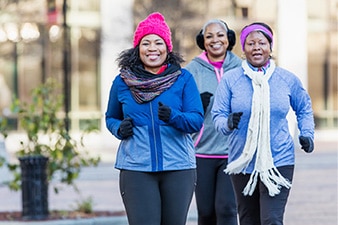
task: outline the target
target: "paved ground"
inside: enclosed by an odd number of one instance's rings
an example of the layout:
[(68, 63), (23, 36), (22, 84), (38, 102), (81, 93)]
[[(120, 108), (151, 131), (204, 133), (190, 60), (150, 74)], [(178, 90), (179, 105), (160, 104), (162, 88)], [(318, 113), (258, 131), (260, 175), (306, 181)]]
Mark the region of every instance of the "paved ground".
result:
[[(337, 162), (338, 140), (338, 131), (317, 131), (315, 143), (315, 151), (311, 154), (306, 154), (300, 150), (296, 152), (296, 168), (294, 182), (285, 215), (285, 225), (337, 225)], [(114, 169), (113, 164), (114, 154), (104, 151), (102, 151), (103, 161), (98, 168), (84, 168), (77, 184), (81, 192), (81, 196), (68, 187), (64, 187), (58, 195), (54, 194), (52, 190), (49, 191), (49, 206), (50, 210), (57, 209), (62, 209), (67, 210), (75, 208), (76, 202), (92, 196), (94, 203), (94, 209), (99, 210), (122, 211), (124, 210), (119, 193), (118, 184), (118, 171)], [(21, 196), (20, 192), (11, 192), (5, 187), (0, 186), (0, 211), (21, 210)], [(196, 225), (196, 206), (193, 200), (189, 213), (189, 221), (186, 225)], [(108, 223), (106, 224), (127, 225), (125, 217), (115, 218), (114, 223)], [(0, 224), (7, 224), (1, 222)]]

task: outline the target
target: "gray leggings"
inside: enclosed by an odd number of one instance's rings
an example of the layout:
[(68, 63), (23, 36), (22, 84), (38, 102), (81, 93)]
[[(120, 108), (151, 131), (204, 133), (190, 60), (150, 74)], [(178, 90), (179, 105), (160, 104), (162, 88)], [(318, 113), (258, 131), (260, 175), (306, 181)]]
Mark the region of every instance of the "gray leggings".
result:
[(189, 208), (192, 198), (196, 183), (196, 172), (194, 168), (190, 170), (156, 172), (144, 172), (121, 170), (120, 175), (120, 191), (127, 214), (129, 225), (185, 225)]

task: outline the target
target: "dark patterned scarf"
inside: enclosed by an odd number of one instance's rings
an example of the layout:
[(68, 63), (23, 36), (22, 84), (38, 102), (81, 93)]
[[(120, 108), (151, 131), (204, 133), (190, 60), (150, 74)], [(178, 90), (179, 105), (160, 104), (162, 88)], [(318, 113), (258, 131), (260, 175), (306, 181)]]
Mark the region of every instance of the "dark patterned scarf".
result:
[(181, 73), (180, 67), (175, 65), (170, 65), (165, 71), (160, 74), (153, 74), (147, 71), (140, 67), (137, 67), (132, 69), (128, 68), (124, 69), (121, 69), (121, 77), (130, 89), (134, 98), (136, 102), (141, 103), (147, 102), (152, 100), (166, 90), (171, 87)]

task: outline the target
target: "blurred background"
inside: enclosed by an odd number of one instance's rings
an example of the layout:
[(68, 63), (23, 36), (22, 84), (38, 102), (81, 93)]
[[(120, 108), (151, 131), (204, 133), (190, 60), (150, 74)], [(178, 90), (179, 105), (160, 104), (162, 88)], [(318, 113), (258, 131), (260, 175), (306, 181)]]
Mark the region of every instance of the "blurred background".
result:
[[(233, 50), (239, 57), (243, 56), (239, 40), (240, 31), (244, 26), (257, 21), (265, 22), (270, 25), (274, 33), (273, 57), (278, 65), (294, 73), (300, 78), (311, 97), (315, 116), (316, 130), (315, 138), (317, 150), (311, 158), (298, 150), (298, 171), (296, 180), (286, 219), (291, 224), (325, 224), (331, 224), (337, 220), (337, 194), (338, 82), (338, 57), (338, 0), (143, 0), (0, 0), (0, 116), (8, 117), (11, 132), (6, 141), (7, 150), (0, 136), (0, 157), (6, 149), (15, 161), (14, 152), (20, 148), (21, 132), (17, 119), (10, 109), (13, 95), (28, 102), (31, 98), (31, 90), (51, 77), (57, 80), (61, 85), (64, 98), (63, 111), (59, 115), (65, 118), (72, 133), (79, 134), (87, 121), (93, 121), (99, 126), (100, 132), (86, 138), (85, 143), (93, 154), (100, 154), (102, 160), (111, 163), (115, 161), (115, 155), (119, 141), (106, 130), (104, 117), (111, 83), (119, 72), (116, 61), (117, 56), (121, 51), (132, 47), (133, 33), (136, 25), (151, 12), (158, 11), (162, 13), (171, 28), (174, 50), (182, 54), (186, 61), (183, 66), (201, 52), (195, 42), (195, 37), (207, 20), (216, 18), (225, 21), (229, 27), (236, 32), (237, 42)], [(114, 167), (108, 164), (95, 171), (85, 171), (83, 181), (79, 183), (85, 194), (93, 194), (101, 207), (123, 210), (117, 183), (118, 173), (110, 170)], [(52, 196), (52, 207), (63, 208), (77, 196), (72, 191), (68, 194)], [(1, 193), (10, 204), (2, 204), (4, 209), (20, 207), (20, 197), (1, 188)], [(296, 132), (295, 118), (291, 116), (290, 130)], [(0, 178), (5, 179), (3, 171)]]
[(13, 94), (23, 100), (30, 99), (30, 90), (51, 76), (62, 84), (64, 97), (64, 115), (69, 118), (69, 130), (79, 131), (86, 120), (95, 121), (100, 128), (103, 137), (108, 135), (104, 124), (104, 116), (110, 87), (114, 78), (118, 73), (116, 62), (117, 55), (123, 50), (132, 47), (133, 32), (138, 22), (146, 17), (150, 12), (158, 11), (163, 14), (172, 30), (174, 50), (182, 54), (187, 62), (201, 52), (195, 43), (195, 37), (207, 20), (215, 18), (222, 19), (236, 32), (237, 42), (233, 51), (240, 56), (243, 55), (239, 41), (240, 30), (248, 24), (259, 20), (270, 25), (274, 32), (274, 40), (273, 55), (278, 65), (295, 73), (302, 80), (312, 99), (317, 129), (338, 129), (337, 45), (338, 41), (338, 0), (183, 0), (125, 0), (121, 1), (109, 0), (0, 0), (0, 108), (2, 113), (10, 118), (11, 129), (15, 131), (19, 129), (16, 119), (10, 112), (11, 98)]

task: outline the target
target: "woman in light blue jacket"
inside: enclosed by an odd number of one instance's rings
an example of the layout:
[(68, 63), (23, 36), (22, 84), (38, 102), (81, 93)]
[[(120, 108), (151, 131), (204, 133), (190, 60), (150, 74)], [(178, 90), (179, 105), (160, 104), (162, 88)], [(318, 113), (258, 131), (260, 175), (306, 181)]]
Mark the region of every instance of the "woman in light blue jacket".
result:
[(312, 152), (314, 148), (314, 121), (311, 100), (309, 95), (296, 75), (276, 65), (271, 56), (273, 44), (273, 31), (266, 23), (252, 23), (242, 29), (240, 38), (243, 52), (246, 58), (242, 63), (241, 67), (228, 71), (223, 77), (216, 91), (214, 104), (212, 109), (213, 119), (216, 129), (229, 137), (229, 163), (225, 171), (230, 174), (236, 195), (239, 217), (241, 225), (268, 225), (272, 224), (283, 225), (284, 212), (292, 182), (295, 160), (295, 147), (289, 131), (287, 116), (290, 109), (295, 112), (300, 133), (299, 140), (303, 150), (308, 153)]
[(193, 142), (190, 134), (199, 131), (203, 123), (203, 109), (196, 84), (191, 74), (186, 70), (181, 68), (180, 63), (184, 61), (179, 55), (172, 52), (171, 32), (161, 13), (152, 13), (144, 20), (139, 23), (134, 34), (134, 47), (122, 52), (118, 58), (120, 73), (115, 79), (111, 88), (106, 114), (106, 125), (109, 131), (116, 137), (121, 140), (117, 154), (115, 167), (120, 170), (120, 191), (127, 214), (129, 225), (185, 225), (188, 212), (196, 182), (196, 166)]

